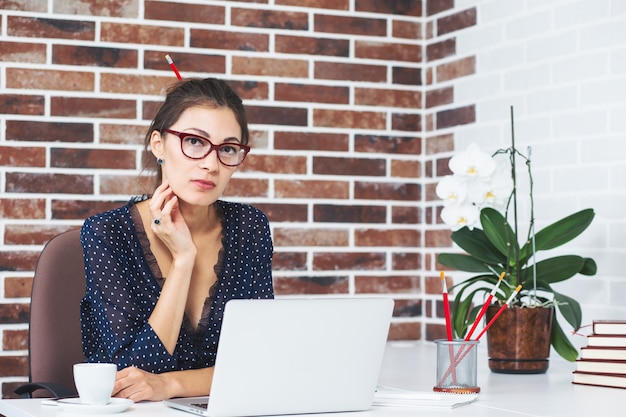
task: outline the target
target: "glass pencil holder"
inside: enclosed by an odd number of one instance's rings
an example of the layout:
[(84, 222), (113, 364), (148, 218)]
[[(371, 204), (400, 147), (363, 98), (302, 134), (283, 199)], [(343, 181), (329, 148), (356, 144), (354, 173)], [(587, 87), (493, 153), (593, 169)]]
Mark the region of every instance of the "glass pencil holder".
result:
[(433, 389), (436, 392), (440, 392), (462, 394), (472, 394), (479, 393), (480, 389), (477, 384), (477, 349), (478, 341), (451, 340), (440, 339), (435, 341), (437, 353), (437, 377), (436, 384)]

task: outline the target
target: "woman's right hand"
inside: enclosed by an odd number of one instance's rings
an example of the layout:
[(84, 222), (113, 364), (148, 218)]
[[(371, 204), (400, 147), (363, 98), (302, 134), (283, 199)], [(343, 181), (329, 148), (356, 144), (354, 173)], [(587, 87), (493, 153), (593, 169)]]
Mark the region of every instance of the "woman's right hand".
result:
[[(195, 257), (196, 248), (193, 242), (189, 228), (181, 214), (178, 199), (167, 181), (164, 181), (155, 191), (149, 202), (149, 208), (153, 221), (151, 225), (151, 229), (160, 240), (165, 244), (172, 254), (173, 258), (183, 254), (188, 255), (193, 254)], [(159, 219), (159, 224), (154, 223), (154, 219)]]

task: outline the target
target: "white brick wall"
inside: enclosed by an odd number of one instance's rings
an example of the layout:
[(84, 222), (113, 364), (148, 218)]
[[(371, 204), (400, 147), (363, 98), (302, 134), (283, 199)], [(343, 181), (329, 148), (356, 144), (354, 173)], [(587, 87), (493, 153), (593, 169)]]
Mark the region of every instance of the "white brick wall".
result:
[(589, 323), (595, 318), (626, 318), (626, 275), (623, 268), (626, 249), (626, 138), (626, 7), (625, 1), (525, 0), (514, 1), (487, 0), (475, 2), (478, 9), (478, 26), (468, 29), (458, 38), (459, 54), (477, 54), (477, 75), (460, 80), (456, 91), (463, 100), (477, 100), (477, 124), (458, 128), (456, 148), (461, 149), (474, 140), (487, 150), (510, 144), (509, 105), (515, 105), (516, 145), (522, 149), (532, 145), (535, 181), (536, 215), (538, 228), (582, 208), (593, 207), (597, 216), (585, 234), (566, 247), (563, 252), (592, 256), (598, 262), (598, 274), (593, 277), (580, 277), (558, 285), (557, 289), (578, 299), (583, 307), (583, 323)]

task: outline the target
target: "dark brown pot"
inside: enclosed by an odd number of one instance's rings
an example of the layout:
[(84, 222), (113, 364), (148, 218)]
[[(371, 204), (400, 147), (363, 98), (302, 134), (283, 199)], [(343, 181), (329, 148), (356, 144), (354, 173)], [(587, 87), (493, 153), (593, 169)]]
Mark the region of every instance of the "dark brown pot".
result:
[[(523, 308), (513, 307), (504, 310), (487, 332), (489, 367), (495, 373), (532, 374), (545, 373), (549, 365), (550, 342), (553, 308)], [(491, 305), (485, 314), (487, 322), (498, 312), (499, 306)]]

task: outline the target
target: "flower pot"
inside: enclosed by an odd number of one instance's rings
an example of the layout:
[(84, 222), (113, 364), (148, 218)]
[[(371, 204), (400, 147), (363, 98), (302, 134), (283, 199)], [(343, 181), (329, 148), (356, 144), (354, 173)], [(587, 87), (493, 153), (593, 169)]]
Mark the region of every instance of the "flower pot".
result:
[[(549, 365), (550, 343), (553, 309), (544, 307), (526, 308), (513, 307), (504, 310), (487, 332), (489, 367), (494, 373), (525, 374), (532, 374), (545, 373)], [(485, 315), (487, 322), (497, 313), (499, 305), (490, 305)]]

